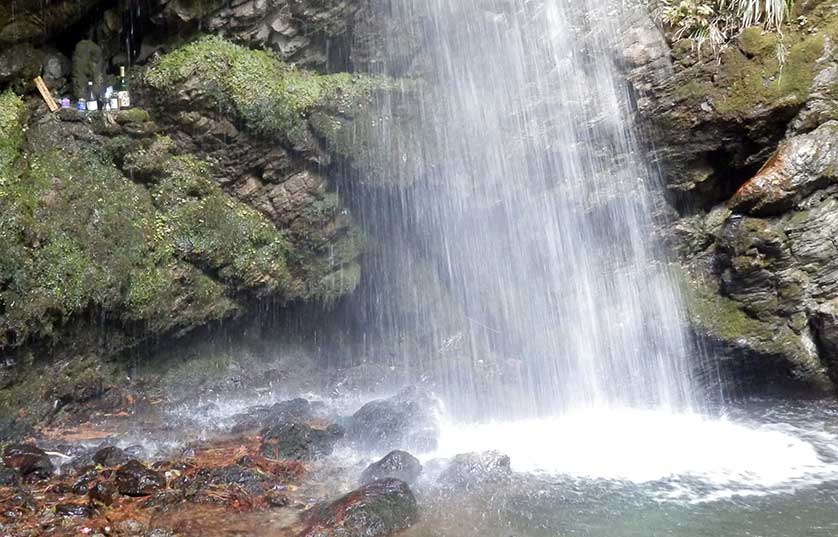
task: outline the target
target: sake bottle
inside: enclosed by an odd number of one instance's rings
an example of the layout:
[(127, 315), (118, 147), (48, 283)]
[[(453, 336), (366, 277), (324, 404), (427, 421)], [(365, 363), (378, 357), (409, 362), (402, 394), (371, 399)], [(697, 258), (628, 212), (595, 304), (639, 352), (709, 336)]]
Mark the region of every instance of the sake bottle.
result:
[(120, 76), (116, 88), (118, 102), (120, 110), (121, 109), (131, 108), (131, 100), (127, 78), (125, 72), (125, 66), (120, 66)]
[(86, 109), (89, 111), (96, 111), (99, 109), (98, 104), (98, 98), (94, 90), (92, 81), (88, 81), (88, 92), (86, 104)]

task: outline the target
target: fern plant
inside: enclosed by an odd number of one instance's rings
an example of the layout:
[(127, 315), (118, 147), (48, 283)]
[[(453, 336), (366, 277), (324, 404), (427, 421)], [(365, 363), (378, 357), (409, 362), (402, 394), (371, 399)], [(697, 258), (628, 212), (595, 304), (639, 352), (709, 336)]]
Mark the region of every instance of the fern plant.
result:
[(779, 31), (790, 13), (794, 0), (664, 0), (664, 8), (662, 14), (663, 21), (674, 28), (676, 39), (691, 38), (700, 47), (707, 42), (716, 51), (743, 29), (755, 25), (762, 25), (765, 29)]

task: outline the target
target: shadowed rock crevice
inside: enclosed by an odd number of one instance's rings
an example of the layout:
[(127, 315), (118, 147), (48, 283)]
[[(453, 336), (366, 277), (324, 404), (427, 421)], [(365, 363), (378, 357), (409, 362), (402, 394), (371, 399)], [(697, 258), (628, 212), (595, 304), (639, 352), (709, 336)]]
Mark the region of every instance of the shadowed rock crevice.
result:
[[(835, 376), (835, 353), (830, 344), (829, 309), (838, 294), (833, 220), (836, 214), (835, 166), (837, 61), (838, 20), (830, 1), (798, 2), (782, 35), (756, 27), (746, 29), (722, 50), (698, 52), (688, 39), (671, 42), (674, 30), (648, 22), (624, 33), (627, 75), (637, 95), (637, 117), (650, 134), (651, 157), (659, 162), (670, 198), (681, 217), (664, 233), (686, 269), (685, 294), (696, 331), (716, 349), (735, 386), (734, 393), (782, 391), (789, 388), (815, 395), (829, 394)], [(782, 47), (784, 62), (779, 60), (777, 47)]]

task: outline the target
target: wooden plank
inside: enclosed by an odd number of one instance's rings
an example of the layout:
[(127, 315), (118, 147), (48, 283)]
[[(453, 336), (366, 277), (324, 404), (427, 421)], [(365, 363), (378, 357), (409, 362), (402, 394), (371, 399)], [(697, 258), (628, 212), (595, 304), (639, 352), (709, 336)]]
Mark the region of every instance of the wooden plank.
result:
[(34, 82), (38, 90), (44, 101), (45, 101), (51, 112), (56, 112), (60, 107), (55, 101), (50, 93), (43, 80), (41, 76), (39, 76), (34, 79)]

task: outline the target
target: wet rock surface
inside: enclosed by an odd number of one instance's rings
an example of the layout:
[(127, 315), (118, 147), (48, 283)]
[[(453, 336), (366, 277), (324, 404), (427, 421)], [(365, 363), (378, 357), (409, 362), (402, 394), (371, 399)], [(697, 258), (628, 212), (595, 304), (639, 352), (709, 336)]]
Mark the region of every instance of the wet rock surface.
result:
[(386, 455), (381, 459), (368, 466), (362, 473), (359, 480), (361, 485), (365, 485), (377, 480), (387, 478), (391, 478), (398, 479), (407, 483), (411, 484), (417, 480), (422, 471), (422, 466), (418, 459), (405, 451), (395, 450)]
[(53, 473), (55, 469), (49, 457), (44, 450), (30, 444), (12, 444), (5, 447), (3, 454), (3, 461), (6, 466), (16, 470), (23, 475), (32, 475), (43, 478), (48, 477)]
[[(672, 225), (664, 225), (659, 233), (678, 251), (685, 274), (683, 280), (691, 321), (697, 332), (719, 356), (723, 380), (737, 393), (789, 392), (820, 396), (833, 392), (836, 360), (830, 337), (829, 311), (838, 287), (834, 265), (835, 155), (838, 66), (835, 43), (837, 18), (828, 1), (796, 3), (793, 13), (799, 23), (785, 27), (782, 35), (755, 27), (746, 29), (718, 53), (698, 54), (688, 39), (674, 39), (674, 29), (663, 27), (643, 13), (621, 35), (622, 66), (636, 93), (637, 119), (648, 127), (650, 158), (661, 164), (673, 212), (661, 218), (676, 220)], [(782, 65), (775, 52), (781, 44), (786, 55)]]
[(828, 121), (810, 133), (790, 137), (782, 143), (775, 153), (756, 175), (743, 185), (729, 201), (728, 205), (734, 213), (744, 213), (757, 216), (770, 216), (784, 213), (797, 206), (809, 195), (838, 181), (838, 121)]
[(347, 424), (347, 437), (362, 448), (379, 450), (400, 448), (425, 451), (435, 448), (439, 431), (435, 415), (438, 402), (428, 393), (418, 388), (408, 388), (389, 398), (376, 400), (368, 402), (352, 415)]
[(330, 503), (316, 506), (304, 514), (303, 518), (308, 527), (300, 533), (300, 537), (382, 537), (391, 535), (410, 526), (418, 520), (418, 509), (415, 497), (406, 483), (395, 479), (386, 478), (366, 485)]
[(302, 398), (297, 398), (292, 400), (282, 401), (270, 406), (258, 406), (250, 409), (245, 413), (234, 416), (235, 425), (231, 429), (232, 434), (236, 434), (250, 430), (257, 430), (267, 427), (273, 427), (293, 423), (308, 423), (324, 418), (323, 407), (322, 403), (314, 403)]
[(151, 494), (166, 485), (166, 479), (161, 473), (151, 469), (136, 460), (131, 460), (118, 468), (115, 475), (117, 487), (120, 493), (129, 496), (146, 496)]
[(469, 488), (488, 483), (499, 483), (511, 477), (510, 457), (498, 451), (487, 451), (479, 452), (460, 454), (451, 459), (448, 465), (439, 477), (439, 482), (448, 486), (463, 488)]
[(123, 450), (114, 446), (108, 446), (97, 451), (92, 457), (92, 461), (97, 464), (106, 467), (115, 467), (127, 462), (131, 457)]
[(247, 513), (287, 508), (302, 501), (300, 494), (295, 492), (305, 471), (303, 464), (290, 460), (272, 461), (259, 455), (258, 441), (251, 438), (239, 437), (234, 439), (216, 440), (190, 446), (183, 457), (150, 461), (131, 460), (117, 468), (90, 467), (82, 475), (54, 474), (44, 480), (10, 480), (0, 483), (0, 528), (11, 535), (89, 535), (206, 537), (210, 535), (222, 535), (236, 527), (231, 513)]
[(267, 427), (261, 433), (262, 442), (261, 447), (261, 452), (263, 456), (274, 459), (310, 460), (322, 456), (331, 454), (335, 444), (345, 434), (341, 426), (334, 424), (323, 429), (315, 428), (304, 423), (291, 422)]

